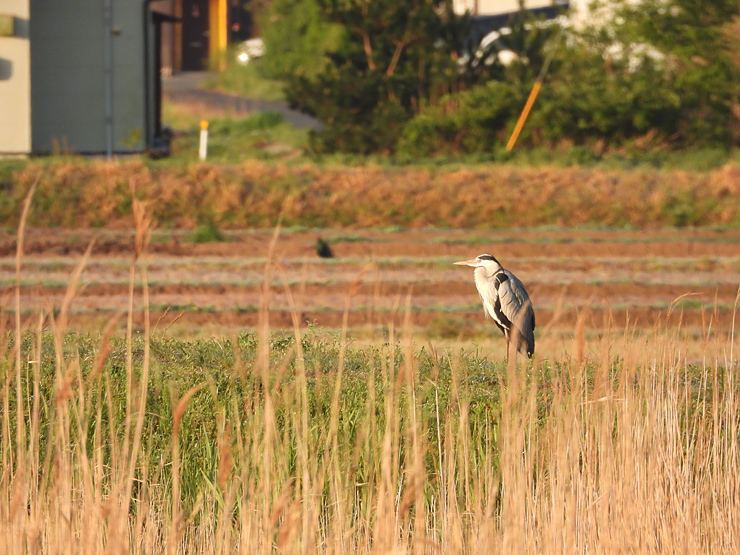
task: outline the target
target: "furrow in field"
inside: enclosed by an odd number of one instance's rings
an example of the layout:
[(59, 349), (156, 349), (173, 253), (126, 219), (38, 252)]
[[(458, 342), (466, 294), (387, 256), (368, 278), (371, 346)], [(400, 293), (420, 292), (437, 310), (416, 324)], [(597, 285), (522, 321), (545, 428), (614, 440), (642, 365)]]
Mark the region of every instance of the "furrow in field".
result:
[[(684, 309), (700, 309), (704, 306), (733, 306), (738, 290), (734, 282), (720, 282), (703, 285), (683, 283), (677, 278), (670, 283), (590, 282), (577, 280), (527, 281), (528, 289), (533, 301), (538, 309), (550, 306), (578, 307), (595, 303), (607, 306), (668, 306), (679, 298)], [(342, 310), (351, 289), (353, 295), (352, 302), (357, 305), (388, 308), (411, 294), (413, 306), (423, 310), (433, 306), (449, 311), (466, 311), (478, 305), (477, 293), (466, 272), (462, 272), (456, 281), (403, 281), (385, 282), (371, 281), (354, 285), (348, 281), (337, 283), (297, 283), (289, 286), (291, 296), (308, 309)], [(148, 289), (151, 304), (159, 306), (188, 306), (192, 310), (245, 310), (259, 305), (263, 290), (261, 282), (248, 285), (213, 283), (181, 284), (171, 283), (150, 285)], [(117, 310), (127, 306), (129, 287), (127, 283), (94, 283), (81, 286), (74, 307), (85, 310)], [(22, 304), (27, 307), (60, 306), (66, 293), (66, 286), (29, 285), (21, 288)], [(278, 306), (286, 306), (290, 303), (284, 285), (278, 283), (273, 286), (272, 303)], [(11, 298), (13, 287), (0, 288), (0, 297)]]
[[(539, 331), (549, 326), (568, 332), (586, 307), (591, 307), (589, 326), (600, 329), (631, 323), (648, 329), (658, 323), (677, 325), (676, 315), (682, 315), (681, 325), (701, 327), (715, 311), (721, 319), (732, 313), (740, 280), (740, 232), (711, 230), (595, 231), (541, 229), (490, 233), (450, 231), (362, 232), (321, 231), (332, 243), (335, 259), (319, 259), (313, 250), (318, 232), (286, 233), (279, 238), (273, 253), (271, 305), (275, 327), (291, 327), (290, 302), (298, 304), (301, 322), (314, 321), (325, 327), (339, 327), (350, 290), (350, 326), (381, 325), (409, 301), (416, 325), (451, 333), (458, 329), (481, 329), (488, 333), (492, 323), (485, 322), (469, 268), (454, 267), (452, 262), (488, 251), (496, 256), (526, 284), (536, 308)], [(185, 242), (183, 232), (155, 234), (146, 262), (150, 306), (155, 318), (169, 308), (168, 316), (183, 314), (178, 322), (196, 326), (254, 326), (262, 297), (270, 233), (230, 232), (226, 243), (194, 244)], [(84, 249), (95, 233), (44, 232), (30, 229), (20, 280), (22, 313), (61, 306), (69, 281)], [(94, 246), (93, 254), (82, 273), (78, 295), (72, 304), (73, 318), (90, 321), (104, 320), (128, 306), (131, 233), (103, 232)], [(7, 239), (0, 239), (7, 253), (0, 257), (0, 303), (6, 316), (12, 310), (15, 287), (15, 257)], [(136, 307), (140, 308), (142, 283), (138, 272)]]
[[(703, 311), (668, 310), (656, 307), (614, 308), (595, 306), (585, 312), (587, 329), (602, 333), (608, 330), (614, 333), (649, 333), (659, 330), (676, 329), (697, 338), (731, 328), (734, 311), (728, 308)], [(191, 333), (203, 330), (233, 333), (256, 328), (259, 321), (259, 311), (199, 312), (179, 307), (169, 311), (155, 310), (150, 313), (150, 326), (163, 331), (173, 326)], [(482, 337), (500, 340), (501, 334), (490, 320), (486, 320), (481, 311), (464, 313), (431, 311), (412, 312), (408, 320), (417, 334), (448, 337)], [(406, 312), (402, 306), (395, 310), (381, 311), (368, 307), (349, 311), (347, 321), (351, 330), (364, 330), (378, 333), (392, 326), (401, 331), (407, 320)], [(579, 315), (585, 311), (583, 307), (579, 310), (543, 308), (537, 311), (537, 333), (539, 337), (555, 335), (572, 338)], [(297, 315), (301, 326), (308, 322), (328, 330), (342, 327), (344, 311), (300, 310)], [(100, 313), (72, 312), (68, 323), (81, 329), (98, 329), (115, 316), (121, 322), (125, 321), (125, 315), (116, 316), (113, 312)], [(293, 328), (293, 313), (286, 307), (270, 310), (269, 326), (274, 330)], [(134, 313), (134, 324), (142, 329), (144, 315), (142, 309)], [(25, 318), (26, 325), (34, 325), (38, 319), (28, 314)]]

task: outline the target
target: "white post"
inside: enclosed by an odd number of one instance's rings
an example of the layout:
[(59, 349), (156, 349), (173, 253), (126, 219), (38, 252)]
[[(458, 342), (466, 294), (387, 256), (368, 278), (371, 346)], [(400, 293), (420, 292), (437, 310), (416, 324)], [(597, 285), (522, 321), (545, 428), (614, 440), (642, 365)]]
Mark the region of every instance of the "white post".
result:
[(201, 161), (205, 161), (207, 156), (208, 126), (208, 121), (202, 120), (200, 124), (201, 129), (200, 134), (199, 154), (199, 158)]

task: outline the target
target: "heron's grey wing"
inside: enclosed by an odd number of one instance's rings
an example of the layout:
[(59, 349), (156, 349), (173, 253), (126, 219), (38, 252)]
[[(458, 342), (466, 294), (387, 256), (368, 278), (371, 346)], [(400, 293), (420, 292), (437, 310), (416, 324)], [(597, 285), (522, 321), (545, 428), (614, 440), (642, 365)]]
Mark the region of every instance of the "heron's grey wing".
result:
[(534, 352), (534, 339), (535, 319), (533, 307), (528, 295), (521, 281), (508, 271), (506, 271), (508, 279), (502, 282), (498, 290), (498, 293), (501, 313), (518, 329), (522, 339), (527, 342), (527, 352), (530, 354)]

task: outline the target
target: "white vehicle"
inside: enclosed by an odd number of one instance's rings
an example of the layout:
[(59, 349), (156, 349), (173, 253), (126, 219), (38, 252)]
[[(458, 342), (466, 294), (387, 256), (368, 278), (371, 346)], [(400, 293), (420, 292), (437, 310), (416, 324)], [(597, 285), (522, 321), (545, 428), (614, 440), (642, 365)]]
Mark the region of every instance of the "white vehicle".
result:
[[(502, 27), (502, 28), (492, 31), (483, 37), (474, 55), (473, 66), (481, 64), (488, 66), (493, 64), (497, 61), (504, 66), (510, 66), (514, 61), (522, 59), (527, 64), (527, 60), (522, 58), (521, 54), (508, 47), (506, 37), (512, 34), (512, 29), (508, 27)], [(566, 28), (569, 24), (567, 17), (561, 15), (553, 19), (539, 20), (524, 24), (524, 31), (530, 31), (535, 27), (542, 29), (546, 29), (556, 25)]]
[(263, 56), (265, 52), (265, 46), (263, 40), (260, 38), (252, 38), (254, 39), (249, 39), (239, 44), (236, 51), (236, 59), (238, 63), (245, 65), (254, 59)]

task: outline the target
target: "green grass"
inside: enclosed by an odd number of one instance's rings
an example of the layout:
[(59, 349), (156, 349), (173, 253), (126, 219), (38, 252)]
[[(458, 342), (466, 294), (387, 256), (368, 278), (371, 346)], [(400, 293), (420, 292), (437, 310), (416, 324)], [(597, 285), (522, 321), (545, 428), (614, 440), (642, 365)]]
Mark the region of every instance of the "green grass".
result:
[[(250, 427), (250, 415), (233, 410), (247, 399), (257, 403), (264, 388), (274, 388), (276, 417), (280, 434), (292, 434), (289, 423), (297, 369), (296, 346), (293, 334), (274, 334), (270, 340), (270, 374), (276, 381), (264, 385), (257, 371), (258, 341), (254, 334), (244, 333), (234, 338), (186, 341), (154, 337), (150, 344), (150, 379), (147, 384), (146, 419), (144, 426), (148, 464), (157, 465), (168, 460), (171, 448), (173, 412), (173, 400), (192, 388), (204, 383), (208, 385), (192, 402), (193, 409), (184, 414), (180, 432), (182, 455), (182, 495), (191, 505), (204, 488), (215, 483), (216, 455), (213, 448), (218, 444), (219, 419), (228, 414), (233, 435), (240, 425)], [(342, 408), (339, 423), (341, 434), (339, 450), (349, 452), (357, 433), (355, 420), (367, 411), (368, 384), (374, 384), (375, 410), (383, 410), (385, 384), (404, 366), (404, 357), (413, 356), (418, 367), (419, 395), (422, 413), (431, 437), (437, 435), (435, 396), (439, 401), (439, 410), (444, 414), (453, 409), (451, 391), (460, 376), (453, 375), (452, 361), (462, 360), (470, 383), (471, 420), (481, 422), (491, 418), (499, 409), (500, 392), (498, 388), (505, 365), (469, 355), (444, 356), (434, 359), (425, 349), (410, 355), (393, 346), (346, 350), (342, 355), (338, 335), (328, 336), (313, 328), (301, 341), (301, 350), (307, 374), (306, 383), (309, 424), (312, 429), (328, 429), (338, 365), (343, 364), (344, 376), (339, 394)], [(100, 355), (100, 336), (65, 335), (63, 345), (64, 359), (79, 359), (80, 380), (88, 384), (86, 395), (105, 406), (100, 423), (88, 423), (106, 436), (122, 434), (125, 426), (127, 379), (127, 345), (122, 338), (114, 339), (101, 374), (91, 375)], [(55, 340), (52, 334), (40, 336), (30, 333), (24, 336), (21, 356), (28, 361), (37, 345), (41, 345), (40, 385), (41, 419), (46, 424), (52, 422), (56, 379)], [(142, 376), (145, 346), (143, 337), (137, 336), (131, 346), (134, 376)], [(44, 424), (40, 431), (40, 450), (44, 453), (54, 431)], [(33, 390), (32, 373), (23, 372), (23, 381), (20, 385), (24, 397)], [(15, 398), (10, 398), (10, 414), (16, 414)], [(10, 425), (14, 430), (18, 423), (11, 420)], [(163, 476), (164, 485), (170, 480)]]
[[(516, 370), (482, 355), (476, 348), (446, 353), (389, 338), (361, 348), (343, 343), (341, 334), (310, 327), (306, 333), (241, 334), (228, 338), (177, 340), (156, 332), (151, 338), (136, 333), (130, 341), (118, 336), (25, 332), (20, 343), (20, 366), (13, 362), (16, 336), (3, 337), (0, 370), (4, 408), (2, 420), (3, 492), (22, 485), (33, 492), (20, 525), (0, 511), (0, 530), (30, 535), (36, 518), (52, 519), (64, 497), (58, 491), (74, 491), (79, 508), (67, 523), (74, 539), (53, 536), (55, 527), (44, 528), (46, 541), (53, 544), (114, 541), (119, 518), (128, 530), (147, 514), (146, 532), (169, 546), (181, 537), (168, 522), (181, 522), (183, 536), (213, 533), (215, 527), (256, 541), (248, 531), (290, 504), (319, 537), (296, 535), (291, 542), (321, 543), (351, 537), (367, 552), (393, 529), (392, 541), (459, 545), (497, 547), (514, 533), (522, 548), (535, 539), (547, 542), (569, 512), (592, 514), (583, 504), (583, 494), (611, 508), (595, 535), (585, 524), (572, 524), (598, 546), (607, 532), (621, 534), (625, 520), (669, 527), (672, 550), (695, 541), (684, 523), (697, 509), (702, 515), (699, 545), (705, 548), (729, 540), (722, 515), (737, 507), (737, 499), (725, 489), (738, 459), (723, 430), (736, 409), (737, 383), (725, 368), (688, 365), (659, 369), (619, 356), (580, 362), (540, 360)], [(121, 493), (131, 455), (133, 483), (122, 513), (101, 511), (101, 504)], [(671, 499), (655, 500), (656, 488), (670, 492), (669, 483), (694, 500), (688, 512)], [(542, 517), (523, 530), (511, 520), (521, 512), (522, 497)], [(123, 544), (121, 551), (141, 553), (138, 533)], [(376, 503), (390, 501), (391, 523), (386, 524)], [(474, 531), (489, 519), (491, 537), (482, 541)], [(405, 539), (392, 522), (397, 518), (415, 532)], [(475, 526), (456, 535), (447, 525), (474, 522)], [(187, 551), (216, 553), (211, 542)], [(106, 525), (85, 524), (88, 510)], [(2, 494), (3, 507), (13, 507), (10, 494)], [(456, 323), (440, 320), (441, 334)], [(635, 494), (642, 500), (641, 510), (633, 511)], [(291, 520), (278, 520), (284, 536)], [(648, 475), (650, 485), (636, 487)], [(553, 496), (561, 500), (553, 513)], [(308, 503), (303, 487), (313, 492)], [(377, 540), (364, 540), (363, 530)], [(578, 496), (565, 493), (578, 487)]]
[(224, 70), (213, 73), (202, 84), (203, 88), (214, 89), (231, 93), (253, 99), (272, 100), (281, 100), (285, 99), (284, 86), (282, 82), (265, 78), (260, 71), (260, 60), (255, 60), (245, 65), (238, 64), (234, 60), (234, 53), (231, 49), (225, 53)]
[(186, 238), (189, 241), (195, 243), (202, 243), (225, 242), (227, 238), (214, 222), (208, 221), (197, 226)]
[(626, 152), (622, 151), (598, 154), (585, 147), (573, 146), (558, 152), (543, 148), (527, 149), (516, 149), (512, 152), (497, 151), (492, 161), (501, 162), (519, 166), (534, 167), (585, 167), (606, 170), (631, 170), (643, 168), (652, 168), (665, 170), (710, 171), (732, 161), (740, 162), (740, 151), (721, 148), (697, 148), (679, 152), (665, 151), (642, 151)]
[(253, 115), (241, 117), (184, 106), (176, 105), (166, 101), (163, 108), (163, 120), (178, 132), (172, 142), (172, 157), (150, 163), (156, 166), (171, 166), (198, 160), (201, 119), (209, 121), (207, 160), (213, 164), (230, 164), (239, 163), (246, 159), (281, 160), (288, 158), (302, 157), (308, 142), (308, 132), (286, 123), (279, 112), (260, 112)]
[[(409, 310), (442, 311), (431, 327), (434, 337), (465, 342), (465, 348), (443, 347), (431, 336), (419, 347), (411, 324), (396, 329), (386, 309), (373, 307), (373, 337), (356, 347), (347, 329), (328, 331), (312, 326), (271, 333), (266, 327), (219, 337), (178, 340), (168, 335), (169, 325), (133, 331), (146, 302), (134, 287), (124, 335), (115, 320), (85, 335), (64, 326), (75, 312), (65, 305), (33, 311), (21, 305), (15, 330), (0, 333), (0, 534), (16, 553), (37, 541), (53, 552), (100, 552), (106, 544), (114, 552), (242, 553), (312, 551), (327, 554), (393, 552), (505, 552), (525, 552), (527, 546), (545, 545), (565, 529), (599, 552), (607, 538), (633, 525), (642, 537), (659, 528), (667, 531), (659, 546), (674, 552), (708, 552), (732, 542), (725, 515), (739, 514), (737, 467), (740, 455), (734, 445), (739, 393), (732, 359), (735, 329), (700, 336), (706, 364), (687, 363), (672, 333), (588, 332), (578, 323), (573, 334), (540, 334), (536, 359), (507, 363), (474, 345), (480, 323), (446, 312), (446, 305)], [(147, 311), (217, 311), (213, 306), (149, 304)], [(269, 306), (268, 311), (286, 310), (299, 322), (303, 315), (290, 306)], [(536, 516), (525, 528), (520, 522), (523, 512)], [(685, 503), (655, 492), (676, 492)], [(264, 309), (249, 304), (239, 310), (252, 313)], [(598, 534), (585, 524), (598, 521)], [(406, 257), (388, 257), (396, 264)]]
[[(172, 444), (173, 400), (200, 384), (208, 384), (191, 403), (192, 407), (183, 417), (180, 433), (182, 464), (183, 497), (193, 503), (202, 489), (215, 481), (216, 455), (213, 448), (218, 444), (219, 419), (228, 414), (233, 435), (239, 426), (250, 426), (250, 415), (234, 409), (246, 401), (259, 403), (266, 388), (272, 390), (279, 434), (292, 434), (289, 423), (295, 391), (300, 351), (305, 370), (309, 427), (317, 431), (330, 426), (331, 406), (339, 366), (344, 369), (339, 394), (341, 406), (339, 420), (341, 452), (351, 452), (358, 433), (357, 424), (371, 411), (382, 414), (389, 381), (411, 363), (415, 369), (415, 392), (423, 425), (431, 441), (439, 434), (444, 443), (446, 430), (437, 428), (437, 414), (457, 413), (460, 393), (465, 390), (472, 444), (483, 445), (487, 440), (478, 434), (486, 430), (476, 425), (501, 417), (501, 383), (506, 381), (506, 361), (492, 361), (476, 352), (432, 353), (426, 347), (408, 351), (395, 344), (343, 349), (338, 334), (324, 332), (319, 328), (309, 328), (298, 349), (293, 333), (275, 333), (269, 339), (270, 383), (265, 385), (258, 369), (259, 341), (254, 333), (243, 333), (232, 338), (180, 340), (154, 336), (149, 343), (149, 375), (144, 433), (147, 440), (146, 455), (153, 466), (167, 461)], [(127, 345), (124, 338), (114, 338), (102, 369), (95, 375), (93, 370), (100, 359), (100, 336), (84, 336), (72, 333), (64, 336), (62, 347), (65, 361), (79, 361), (79, 379), (87, 384), (86, 395), (103, 403), (103, 421), (87, 423), (105, 436), (123, 434), (126, 413), (127, 367)], [(40, 383), (41, 421), (49, 425), (53, 420), (52, 409), (57, 388), (55, 336), (27, 333), (22, 342), (22, 360), (34, 360), (36, 348), (41, 345)], [(527, 372), (529, 386), (545, 393), (561, 378), (562, 366), (545, 362), (536, 372)], [(133, 375), (142, 376), (146, 346), (143, 336), (135, 336), (131, 347)], [(32, 372), (22, 371), (21, 391), (23, 399), (33, 390)], [(43, 424), (40, 436), (40, 451), (44, 453), (53, 431)], [(17, 427), (15, 396), (8, 398), (11, 429)], [(543, 415), (550, 411), (548, 395), (541, 395), (536, 413)], [(703, 373), (700, 368), (690, 367), (686, 376), (691, 383)], [(589, 366), (584, 377), (591, 383), (596, 366)], [(372, 387), (373, 406), (368, 406), (368, 387)], [(12, 379), (5, 369), (2, 381)], [(618, 360), (611, 372), (618, 372)], [(357, 468), (359, 474), (370, 470)]]
[[(497, 145), (488, 153), (434, 158), (421, 160), (402, 157), (373, 155), (367, 156), (339, 153), (317, 157), (309, 155), (311, 160), (331, 166), (363, 166), (369, 164), (385, 166), (399, 166), (416, 165), (432, 169), (437, 168), (456, 169), (497, 163), (525, 167), (575, 167), (596, 168), (608, 171), (653, 168), (668, 170), (709, 171), (732, 161), (740, 163), (740, 149), (732, 149), (704, 147), (678, 152), (662, 150), (646, 150), (627, 146), (614, 152), (601, 153), (582, 145), (576, 145), (556, 150), (542, 147), (530, 149), (516, 148), (512, 151), (506, 151), (503, 145)], [(254, 99), (281, 100), (285, 98), (283, 82), (265, 78), (260, 72), (260, 59), (245, 65), (236, 64), (233, 50), (228, 50), (219, 61), (212, 64), (224, 68), (211, 74), (201, 85), (205, 88), (219, 90)]]
[(369, 242), (374, 243), (383, 242), (387, 240), (382, 238), (373, 237), (369, 237), (361, 235), (355, 234), (351, 234), (349, 235), (338, 235), (328, 236), (323, 239), (327, 242), (331, 244), (348, 243), (362, 243)]
[[(386, 311), (373, 308), (374, 334), (359, 346), (349, 330), (327, 331), (311, 326), (278, 333), (258, 324), (257, 329), (214, 338), (172, 339), (165, 325), (136, 324), (144, 310), (163, 310), (174, 305), (148, 304), (136, 286), (123, 333), (115, 320), (86, 335), (64, 325), (73, 311), (46, 305), (40, 313), (21, 305), (17, 321), (7, 312), (0, 319), (0, 531), (8, 553), (320, 553), (404, 553), (647, 552), (704, 553), (737, 552), (740, 452), (737, 447), (740, 386), (736, 377), (736, 331), (719, 320), (708, 329), (691, 330), (701, 351), (687, 362), (685, 336), (671, 328), (643, 333), (634, 328), (594, 330), (580, 316), (572, 331), (539, 331), (536, 359), (509, 363), (473, 343), (480, 322), (443, 312), (432, 325), (435, 336), (458, 341), (464, 348), (448, 348), (425, 336), (421, 347), (412, 324), (396, 328)], [(195, 168), (191, 183), (222, 186), (212, 167)], [(414, 257), (386, 257), (378, 263), (408, 268)], [(713, 270), (716, 259), (697, 257), (685, 264)], [(133, 260), (131, 281), (142, 284), (141, 264)], [(650, 265), (655, 260), (643, 256), (613, 261)], [(452, 258), (439, 257), (422, 264), (448, 267)], [(290, 310), (298, 322), (302, 315), (290, 306), (269, 306), (267, 310)], [(70, 321), (94, 326), (98, 321), (89, 317)], [(148, 223), (139, 219), (138, 235), (146, 235)], [(101, 194), (95, 206), (110, 201), (111, 194)], [(42, 196), (42, 208), (54, 205), (50, 198)], [(696, 306), (692, 298), (675, 308)], [(184, 304), (175, 310), (194, 310), (194, 304)], [(176, 268), (154, 256), (155, 264)], [(190, 192), (184, 202), (200, 202)]]

